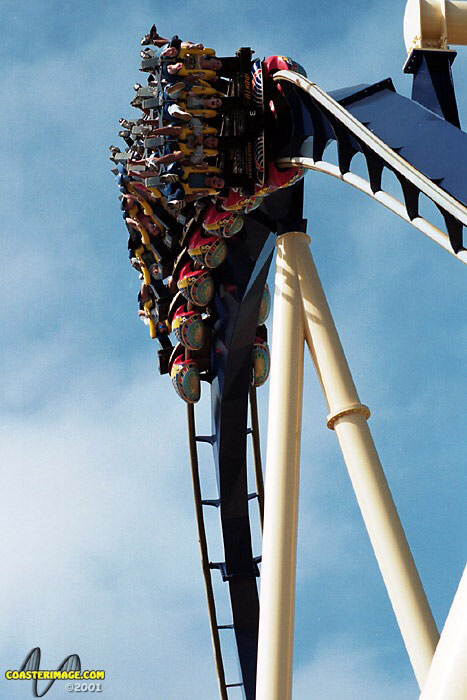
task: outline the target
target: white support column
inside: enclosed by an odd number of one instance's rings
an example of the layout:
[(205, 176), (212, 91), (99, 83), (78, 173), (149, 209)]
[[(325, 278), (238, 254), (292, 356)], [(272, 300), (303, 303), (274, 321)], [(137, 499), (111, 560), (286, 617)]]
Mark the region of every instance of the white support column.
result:
[(277, 260), (274, 305), (272, 356), (270, 386), (265, 495), (265, 507), (261, 580), (257, 680), (257, 700), (291, 700), (294, 625), (299, 472), (303, 371), (304, 337), (301, 300), (294, 256), (293, 241), (297, 234), (287, 233), (277, 238)]
[(294, 234), (295, 258), (303, 301), (305, 318), (305, 336), (329, 407), (328, 426), (336, 432), (368, 533), (409, 655), (419, 686), (424, 685), (439, 636), (373, 441), (367, 423), (369, 409), (360, 402), (309, 247), (309, 238), (304, 234)]
[(408, 53), (415, 48), (447, 50), (449, 45), (467, 45), (467, 2), (463, 0), (407, 0), (404, 18), (404, 39)]
[(451, 607), (438, 644), (434, 656), (423, 690), (420, 696), (420, 700), (465, 700), (467, 696), (467, 567), (466, 567)]

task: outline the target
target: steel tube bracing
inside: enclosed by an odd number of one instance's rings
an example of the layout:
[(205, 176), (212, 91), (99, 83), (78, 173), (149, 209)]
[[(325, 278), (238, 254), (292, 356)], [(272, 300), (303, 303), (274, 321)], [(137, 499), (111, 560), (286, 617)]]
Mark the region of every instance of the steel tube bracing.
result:
[(291, 697), (292, 677), (298, 503), (304, 340), (300, 291), (295, 271), (296, 262), (287, 245), (290, 233), (278, 236), (275, 285), (272, 358), (272, 371), (270, 381), (267, 456), (267, 469), (261, 586), (261, 609), (259, 626), (258, 655), (257, 700), (287, 700)]
[(360, 402), (306, 238), (303, 234), (294, 237), (293, 241), (296, 246), (297, 273), (300, 282), (305, 320), (305, 337), (329, 408), (328, 427), (335, 430), (370, 539), (406, 646), (418, 683), (422, 687), (427, 675), (439, 636), (388, 485), (367, 422), (370, 410)]

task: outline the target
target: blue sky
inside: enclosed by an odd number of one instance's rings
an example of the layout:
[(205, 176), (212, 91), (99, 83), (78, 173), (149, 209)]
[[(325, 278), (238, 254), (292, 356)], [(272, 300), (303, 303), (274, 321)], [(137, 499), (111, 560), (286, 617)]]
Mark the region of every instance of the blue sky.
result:
[[(201, 2), (156, 4), (148, 1), (59, 3), (3, 0), (1, 8), (1, 139), (5, 174), (1, 191), (5, 243), (1, 266), (2, 339), (1, 348), (1, 530), (2, 671), (19, 665), (32, 646), (42, 647), (44, 668), (54, 668), (68, 653), (79, 652), (84, 668), (106, 668), (106, 698), (215, 699), (217, 693), (193, 513), (183, 405), (156, 369), (156, 348), (137, 317), (138, 278), (127, 262), (126, 240), (106, 147), (117, 142), (118, 117), (131, 115), (132, 83), (139, 81), (139, 39), (155, 21), (160, 31), (203, 42), (226, 56), (242, 45), (251, 45), (260, 57), (276, 53), (294, 56), (320, 86), (327, 90), (392, 77), (399, 92), (410, 95), (410, 78), (400, 72), (406, 55), (402, 37), (403, 2), (272, 2), (262, 6), (249, 2)], [(461, 302), (463, 266), (428, 239), (358, 192), (321, 174), (308, 174), (306, 211), (313, 251), (362, 401), (372, 408), (370, 426), (438, 625), (442, 627), (463, 568), (465, 528), (462, 421), (464, 379), (465, 313)], [(404, 700), (418, 697), (416, 684), (359, 513), (334, 434), (325, 427), (326, 407), (312, 369), (307, 361), (303, 424), (294, 698), (325, 700)], [(465, 53), (461, 48), (454, 67), (461, 117), (466, 114)], [(30, 686), (0, 680), (2, 698), (31, 698)], [(205, 447), (202, 476), (206, 497), (214, 497), (213, 463)], [(207, 515), (213, 561), (222, 559), (215, 512)], [(237, 680), (235, 659), (226, 637), (228, 680)], [(200, 429), (209, 424), (208, 396), (199, 410)], [(264, 443), (267, 387), (261, 391)], [(64, 688), (55, 685), (48, 697), (68, 697)], [(221, 597), (220, 618), (228, 618), (226, 599)], [(254, 525), (255, 553), (259, 553), (258, 524)]]

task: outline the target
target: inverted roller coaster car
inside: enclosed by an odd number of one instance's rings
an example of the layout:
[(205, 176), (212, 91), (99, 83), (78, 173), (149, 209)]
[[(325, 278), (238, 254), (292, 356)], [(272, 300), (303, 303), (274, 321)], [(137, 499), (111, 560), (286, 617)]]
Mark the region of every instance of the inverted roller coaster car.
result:
[(186, 360), (183, 354), (176, 356), (173, 362), (170, 370), (170, 374), (174, 388), (179, 396), (187, 403), (196, 403), (200, 397), (200, 381), (198, 365), (194, 360), (190, 359)]
[(227, 244), (223, 238), (216, 235), (204, 234), (200, 226), (192, 236), (188, 245), (188, 253), (196, 263), (209, 268), (216, 268), (224, 262), (227, 256), (228, 252)]
[(186, 305), (182, 305), (177, 310), (174, 315), (172, 323), (172, 328), (178, 340), (187, 348), (191, 350), (199, 350), (203, 347), (204, 339), (204, 325), (201, 314), (197, 311), (188, 311)]
[(270, 354), (267, 342), (262, 338), (257, 336), (253, 346), (253, 385), (256, 387), (263, 385), (267, 380), (270, 370)]
[(271, 308), (271, 297), (270, 290), (267, 284), (264, 289), (263, 295), (260, 308), (260, 312), (258, 322), (259, 327), (264, 324), (269, 316)]
[(241, 214), (223, 209), (219, 210), (217, 206), (222, 206), (222, 202), (213, 202), (206, 207), (203, 214), (202, 225), (206, 231), (215, 233), (217, 236), (221, 236), (225, 238), (229, 238), (239, 232), (243, 226), (243, 218)]
[(178, 288), (189, 302), (190, 301), (197, 306), (202, 307), (206, 306), (212, 299), (214, 292), (214, 283), (211, 275), (207, 269), (194, 269), (191, 263), (188, 263), (182, 267), (177, 284)]
[[(184, 354), (174, 349), (169, 337), (172, 330), (186, 352), (208, 356), (211, 333), (217, 318), (216, 304), (210, 305), (217, 286), (223, 282), (221, 270), (213, 277), (209, 270), (220, 267), (229, 255), (227, 239), (243, 231), (246, 216), (260, 207), (266, 197), (280, 189), (291, 186), (304, 175), (301, 166), (279, 166), (275, 163), (269, 130), (275, 119), (274, 103), (268, 95), (281, 90), (272, 79), (276, 72), (286, 68), (306, 73), (293, 59), (277, 55), (253, 62), (250, 48), (240, 48), (233, 57), (214, 59), (214, 50), (178, 41), (161, 44), (144, 50), (142, 70), (149, 74), (147, 86), (135, 84), (136, 97), (131, 104), (144, 113), (138, 120), (120, 120), (127, 149), (124, 153), (113, 146), (112, 157), (117, 166), (116, 174), (122, 200), (123, 215), (128, 227), (130, 261), (144, 279), (139, 314), (160, 344), (159, 369), (161, 373), (175, 372), (176, 376), (185, 376), (185, 364), (179, 371), (173, 358)], [(255, 384), (259, 386), (268, 377), (268, 346), (259, 340), (255, 350)], [(258, 323), (263, 323), (270, 309), (270, 296), (266, 289)], [(182, 382), (176, 379), (177, 392), (187, 401)], [(189, 121), (176, 122), (176, 114), (194, 117)], [(201, 358), (191, 358), (198, 366)]]

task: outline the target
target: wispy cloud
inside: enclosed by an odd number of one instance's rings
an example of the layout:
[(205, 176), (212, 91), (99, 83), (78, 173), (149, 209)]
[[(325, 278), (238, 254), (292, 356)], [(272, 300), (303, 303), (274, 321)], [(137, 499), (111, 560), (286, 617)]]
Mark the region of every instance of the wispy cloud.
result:
[(321, 700), (372, 700), (376, 698), (383, 700), (411, 700), (418, 694), (415, 682), (398, 680), (391, 672), (382, 668), (380, 659), (373, 649), (355, 646), (351, 639), (341, 638), (319, 648), (311, 661), (297, 669), (294, 687), (294, 697), (298, 700), (308, 697), (312, 697)]

